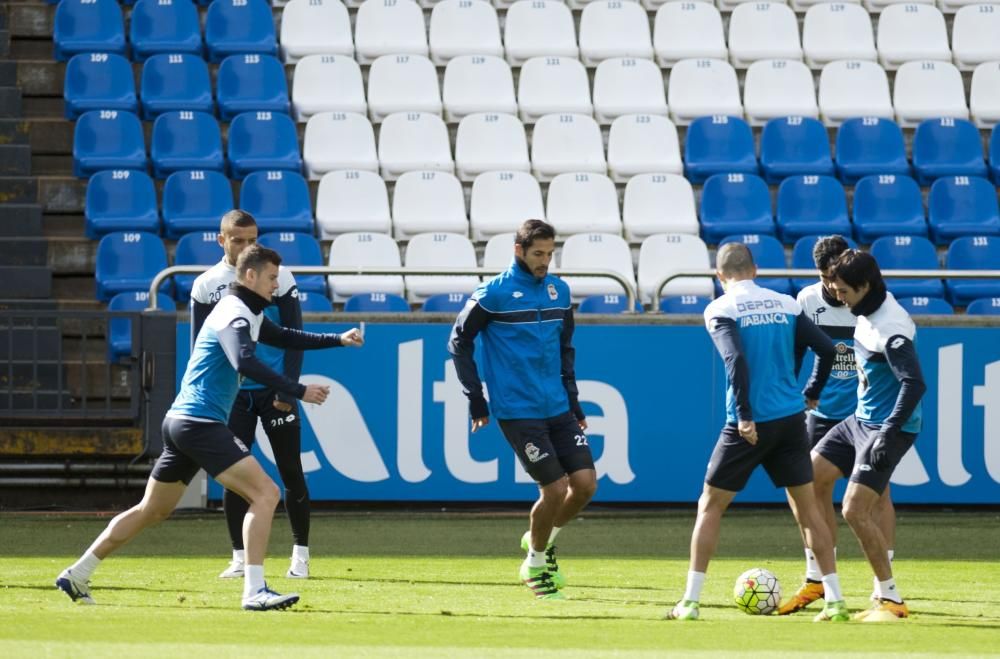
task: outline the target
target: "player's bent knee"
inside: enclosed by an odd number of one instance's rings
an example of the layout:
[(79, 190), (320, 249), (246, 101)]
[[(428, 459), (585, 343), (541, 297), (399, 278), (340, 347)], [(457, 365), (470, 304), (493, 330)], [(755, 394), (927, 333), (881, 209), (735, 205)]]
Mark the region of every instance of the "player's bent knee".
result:
[(542, 498), (546, 498), (561, 499), (565, 498), (567, 492), (569, 487), (567, 479), (564, 477), (540, 487), (540, 491)]

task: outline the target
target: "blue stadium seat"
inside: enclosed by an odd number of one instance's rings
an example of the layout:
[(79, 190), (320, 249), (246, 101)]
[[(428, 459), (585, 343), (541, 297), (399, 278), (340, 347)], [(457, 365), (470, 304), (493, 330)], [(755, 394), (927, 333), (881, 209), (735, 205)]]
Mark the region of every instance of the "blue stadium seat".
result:
[(104, 52), (109, 53), (126, 54), (126, 43), (122, 13), (117, 0), (62, 0), (56, 8), (53, 27), (54, 56), (56, 60), (64, 61), (78, 53)]
[(974, 124), (967, 120), (951, 118), (926, 119), (917, 126), (914, 134), (912, 150), (912, 158), (917, 180), (922, 185), (930, 185), (933, 180), (940, 177), (961, 175), (970, 176), (986, 176), (988, 172), (984, 161), (982, 144), (978, 130)]
[(774, 235), (775, 229), (770, 193), (766, 183), (760, 177), (750, 174), (733, 173), (712, 175), (704, 184), (699, 212), (704, 240), (710, 244), (718, 243), (723, 237), (738, 233)]
[(205, 39), (210, 60), (217, 63), (229, 55), (246, 53), (277, 54), (274, 24), (270, 3), (265, 0), (217, 0), (210, 3), (205, 19)]
[(696, 119), (688, 126), (684, 148), (685, 176), (693, 183), (700, 183), (715, 174), (738, 172), (757, 175), (758, 167), (753, 136), (750, 127), (742, 118), (723, 116), (709, 116)]
[[(589, 296), (583, 299), (578, 306), (578, 313), (584, 313), (608, 314), (623, 313), (627, 308), (627, 296), (618, 294), (606, 294)], [(643, 312), (643, 307), (637, 298), (634, 309), (637, 312)], [(457, 309), (434, 309), (449, 311), (456, 310), (460, 310), (462, 306), (458, 306)], [(424, 311), (429, 311), (432, 309), (426, 309), (426, 302)]]
[(75, 126), (73, 150), (73, 172), (76, 177), (84, 178), (95, 172), (106, 169), (129, 169), (146, 170), (147, 161), (144, 137), (141, 123), (136, 115), (130, 112), (113, 110), (93, 110), (81, 115)]
[(829, 138), (823, 124), (816, 119), (798, 116), (790, 116), (773, 119), (766, 123), (761, 133), (760, 156), (760, 164), (765, 180), (769, 183), (778, 183), (787, 176), (808, 175), (833, 176), (835, 170), (830, 152)]
[(366, 293), (353, 295), (345, 301), (344, 312), (410, 312), (410, 307), (406, 300), (401, 296), (389, 293)]
[(165, 178), (175, 171), (186, 170), (224, 170), (224, 160), (221, 132), (217, 120), (211, 115), (203, 112), (175, 111), (160, 114), (154, 122), (150, 152), (155, 178)]
[[(784, 248), (780, 241), (771, 235), (751, 234), (727, 236), (719, 242), (719, 247), (731, 242), (739, 242), (744, 244), (750, 249), (756, 268), (784, 268), (788, 267), (786, 262)], [(791, 294), (792, 289), (790, 279), (781, 277), (758, 277), (757, 281), (758, 285), (786, 294)]]
[[(311, 233), (302, 233), (291, 231), (263, 233), (258, 239), (260, 244), (276, 251), (281, 255), (283, 264), (287, 266), (297, 265), (314, 266), (320, 266), (324, 265), (321, 249), (318, 242)], [(298, 289), (326, 296), (326, 276), (320, 275), (294, 274)]]
[(332, 302), (324, 294), (312, 293), (305, 291), (299, 291), (298, 299), (300, 303), (301, 311), (306, 313), (310, 312), (319, 313), (331, 313), (333, 310)]
[[(929, 240), (916, 236), (885, 236), (873, 241), (870, 252), (875, 258), (881, 270), (902, 269), (919, 269), (936, 270), (940, 268), (935, 247)], [(944, 285), (940, 279), (909, 279), (887, 278), (886, 283), (889, 290), (897, 297), (944, 297)]]
[(470, 296), (463, 293), (443, 293), (429, 296), (424, 302), (420, 311), (429, 312), (459, 312), (465, 305)]
[(804, 175), (785, 178), (779, 186), (776, 217), (778, 232), (783, 242), (790, 243), (804, 236), (823, 233), (832, 234), (850, 235), (852, 229), (848, 213), (846, 195), (842, 185), (837, 179), (831, 176)]
[(160, 222), (155, 187), (149, 176), (142, 172), (129, 170), (105, 170), (92, 175), (87, 184), (85, 207), (85, 231), (88, 238), (95, 239), (107, 233), (119, 231), (142, 231), (159, 234)]
[(269, 112), (248, 112), (237, 116), (231, 122), (228, 137), (228, 156), (233, 177), (239, 179), (243, 178), (252, 171), (263, 170), (288, 170), (296, 172), (301, 171), (302, 163), (295, 124), (288, 115)]
[(162, 210), (166, 238), (175, 239), (186, 233), (201, 231), (218, 232), (221, 215), (233, 208), (233, 193), (229, 179), (220, 172), (196, 170), (176, 172), (170, 175), (164, 184)]
[[(948, 249), (946, 259), (946, 269), (973, 269), (978, 270), (987, 269), (1000, 270), (1000, 238), (993, 236), (960, 237), (953, 241)], [(979, 298), (1000, 297), (1000, 279), (950, 279), (945, 282), (949, 299), (955, 306), (963, 306)]]
[[(833, 234), (834, 232), (805, 236), (795, 242), (792, 252), (792, 268), (801, 269), (815, 269), (815, 262), (813, 258), (813, 249), (819, 238)], [(796, 292), (819, 281), (817, 277), (803, 278), (792, 278), (792, 284)], [(851, 248), (858, 248), (856, 243), (848, 234), (840, 234), (847, 242)]]
[(201, 56), (203, 51), (199, 16), (196, 6), (189, 0), (136, 0), (131, 14), (129, 38), (132, 48), (133, 59), (140, 62), (155, 54), (166, 53), (185, 53)]
[(928, 221), (931, 237), (939, 244), (947, 244), (951, 239), (965, 235), (1000, 235), (1000, 205), (998, 205), (997, 190), (989, 180), (981, 177), (955, 176), (938, 178), (931, 186), (928, 202)]
[(910, 315), (950, 315), (954, 314), (954, 308), (944, 299), (935, 297), (913, 296), (908, 296), (902, 297), (896, 296), (898, 302)]
[[(213, 266), (222, 259), (224, 252), (218, 241), (218, 231), (200, 231), (182, 235), (177, 243), (174, 258), (174, 265), (196, 265)], [(198, 275), (179, 274), (174, 276), (174, 281), (177, 301), (186, 304), (190, 299), (193, 284)]]
[(312, 235), (315, 230), (308, 185), (299, 173), (283, 171), (260, 171), (249, 174), (243, 182), (240, 193), (240, 207), (253, 215), (256, 219), (261, 233), (276, 232), (300, 232)]
[(909, 175), (910, 171), (903, 134), (899, 126), (890, 119), (870, 117), (848, 119), (838, 129), (836, 140), (836, 167), (839, 178), (846, 184), (854, 183), (865, 176), (881, 174), (896, 175)]
[[(95, 272), (96, 298), (100, 301), (107, 301), (119, 293), (148, 290), (155, 275), (167, 267), (167, 254), (163, 243), (157, 235), (147, 232), (116, 232), (105, 235), (98, 244)], [(164, 282), (159, 292), (170, 295), (171, 287), (169, 280)]]
[(678, 314), (697, 314), (701, 315), (711, 300), (705, 297), (688, 295), (661, 298), (660, 306), (660, 310), (665, 313)]
[(973, 315), (1000, 315), (1000, 297), (993, 297), (989, 298), (981, 298), (970, 302), (966, 308), (966, 313)]
[(143, 116), (149, 120), (164, 112), (184, 110), (214, 113), (215, 109), (212, 88), (208, 66), (200, 56), (188, 54), (158, 54), (147, 59), (143, 66), (141, 80), (140, 98)]
[(240, 113), (250, 111), (270, 111), (287, 113), (289, 109), (287, 82), (283, 65), (274, 56), (255, 54), (228, 56), (219, 66), (216, 84), (216, 94), (220, 115), (223, 120), (228, 120)]
[(927, 227), (920, 188), (911, 177), (897, 175), (873, 175), (862, 178), (855, 186), (853, 218), (857, 240), (862, 243), (870, 243), (879, 237), (887, 235), (904, 235), (927, 236)]
[(1000, 185), (1000, 129), (996, 126), (993, 127), (989, 144), (989, 162), (992, 179), (995, 184)]
[(134, 79), (131, 66), (128, 60), (121, 55), (105, 53), (82, 53), (73, 56), (67, 64), (64, 83), (65, 118), (74, 119), (84, 112), (92, 110), (119, 110), (133, 112), (137, 111), (137, 98)]
[[(109, 321), (108, 336), (108, 358), (110, 362), (116, 362), (121, 358), (130, 356), (132, 345), (132, 318), (121, 316), (112, 316)], [(109, 311), (140, 311), (148, 307), (148, 291), (133, 291), (116, 294), (111, 300), (108, 306)], [(174, 300), (166, 294), (158, 293), (157, 300), (158, 308), (169, 311), (175, 310)]]

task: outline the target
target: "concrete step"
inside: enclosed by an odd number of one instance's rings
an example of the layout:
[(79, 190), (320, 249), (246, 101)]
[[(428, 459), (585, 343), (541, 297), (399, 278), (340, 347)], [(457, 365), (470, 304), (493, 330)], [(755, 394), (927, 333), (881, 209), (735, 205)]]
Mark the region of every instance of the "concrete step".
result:
[(46, 39), (35, 39), (15, 38), (10, 40), (9, 44), (9, 52), (6, 56), (10, 59), (15, 60), (54, 60), (54, 45), (50, 37)]
[(46, 266), (49, 248), (48, 241), (43, 238), (0, 238), (0, 266)]
[(142, 450), (142, 430), (138, 428), (44, 427), (0, 427), (0, 455), (7, 457), (69, 457), (73, 456), (102, 457), (124, 457), (138, 455)]
[(41, 206), (37, 204), (4, 204), (3, 211), (0, 215), (0, 237), (41, 237), (43, 232), (42, 213)]
[(61, 276), (53, 278), (52, 283), (51, 295), (49, 297), (59, 300), (94, 300), (96, 296), (96, 286), (92, 275), (86, 276), (75, 275), (71, 276)]
[(7, 12), (8, 28), (13, 36), (20, 37), (51, 38), (54, 26), (54, 18), (56, 5), (42, 2), (9, 2), (7, 6)]
[(0, 176), (26, 176), (31, 174), (32, 162), (32, 155), (30, 145), (0, 145)]
[(64, 110), (65, 104), (62, 95), (57, 97), (51, 96), (42, 97), (26, 96), (23, 100), (23, 107), (21, 116), (28, 117), (35, 117), (57, 119), (65, 121)]
[(0, 86), (17, 86), (17, 73), (18, 71), (17, 62), (6, 60), (2, 60), (0, 63)]
[(0, 282), (3, 282), (9, 296), (17, 298), (50, 298), (53, 293), (53, 281), (52, 272), (48, 267), (42, 266), (35, 267), (19, 266), (0, 266)]
[(71, 175), (73, 171), (73, 160), (71, 155), (42, 154), (32, 153), (31, 168), (32, 173), (41, 176), (60, 176)]
[(17, 83), (26, 97), (45, 96), (63, 96), (63, 91), (66, 63), (52, 60), (24, 60), (9, 63), (16, 67), (16, 77)]
[(11, 118), (21, 117), (23, 112), (23, 104), (21, 90), (16, 86), (0, 86), (0, 117)]

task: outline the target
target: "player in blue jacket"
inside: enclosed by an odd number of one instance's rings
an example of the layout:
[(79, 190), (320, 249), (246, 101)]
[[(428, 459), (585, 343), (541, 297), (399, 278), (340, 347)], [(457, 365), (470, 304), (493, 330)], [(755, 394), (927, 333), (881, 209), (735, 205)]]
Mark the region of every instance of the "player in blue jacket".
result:
[(163, 451), (154, 465), (141, 503), (115, 517), (79, 560), (60, 574), (55, 584), (73, 600), (93, 605), (88, 579), (104, 558), (130, 541), (144, 529), (170, 516), (199, 467), (250, 503), (243, 530), (246, 558), (242, 607), (248, 610), (283, 609), (298, 601), (297, 594), (281, 595), (270, 590), (265, 583), (263, 564), (274, 510), (280, 498), (279, 490), (241, 440), (226, 425), (242, 378), (249, 377), (298, 400), (318, 404), (325, 402), (330, 388), (319, 385), (304, 385), (271, 370), (254, 355), (257, 341), (276, 346), (300, 350), (363, 345), (363, 339), (356, 328), (341, 335), (310, 333), (278, 326), (262, 315), (278, 286), (279, 254), (256, 244), (242, 251), (236, 263), (236, 281), (227, 296), (222, 298), (205, 320), (189, 360), (178, 395), (163, 421)]
[[(507, 270), (480, 286), (457, 318), (448, 345), (460, 381), (469, 400), (473, 433), (488, 424), (491, 412), (525, 470), (536, 482), (541, 493), (530, 514), (530, 530), (522, 536), (521, 546), (528, 553), (518, 575), (539, 599), (562, 599), (565, 576), (558, 570), (554, 542), (559, 531), (590, 501), (596, 489), (596, 471), (586, 435), (586, 420), (578, 400), (572, 341), (574, 322), (569, 286), (547, 272), (556, 246), (554, 228), (540, 220), (528, 220), (520, 227), (515, 239), (513, 261)], [(477, 335), (482, 343), (482, 365), (490, 399), (488, 404), (473, 356)]]

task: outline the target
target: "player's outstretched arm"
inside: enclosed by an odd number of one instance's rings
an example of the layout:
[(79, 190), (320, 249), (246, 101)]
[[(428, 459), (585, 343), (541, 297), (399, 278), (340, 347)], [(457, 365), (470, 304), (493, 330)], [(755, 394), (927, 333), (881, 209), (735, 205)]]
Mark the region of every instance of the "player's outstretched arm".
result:
[(311, 350), (344, 346), (359, 347), (365, 343), (358, 330), (354, 328), (342, 334), (330, 333), (313, 333), (279, 326), (265, 317), (262, 322), (259, 335), (260, 342), (280, 348), (303, 350)]
[(806, 399), (812, 401), (818, 400), (832, 370), (836, 356), (836, 349), (829, 337), (807, 317), (803, 312), (796, 318), (795, 333), (795, 344), (796, 354), (800, 349), (803, 353), (806, 348), (812, 349), (816, 356), (812, 372), (803, 392)]
[(458, 316), (452, 330), (447, 347), (454, 364), (457, 376), (470, 403), (470, 415), (473, 420), (473, 432), (488, 423), (489, 409), (483, 391), (482, 383), (474, 360), (475, 338), (489, 321), (489, 314), (474, 298), (468, 301)]
[(230, 363), (237, 372), (266, 386), (303, 400), (307, 392), (307, 387), (272, 370), (262, 363), (255, 355), (255, 344), (250, 333), (250, 322), (244, 318), (238, 317), (217, 332), (218, 341)]

